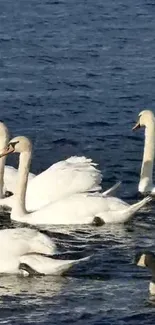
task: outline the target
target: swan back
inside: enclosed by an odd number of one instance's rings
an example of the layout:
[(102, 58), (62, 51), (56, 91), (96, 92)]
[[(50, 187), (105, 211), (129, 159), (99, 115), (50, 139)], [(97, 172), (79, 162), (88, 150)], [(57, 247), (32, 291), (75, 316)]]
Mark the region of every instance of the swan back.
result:
[(7, 252), (7, 256), (13, 255), (14, 256), (19, 256), (25, 254), (31, 253), (50, 254), (54, 254), (56, 251), (56, 246), (52, 240), (46, 234), (42, 233), (35, 229), (26, 228), (22, 227), (24, 228), (7, 229), (1, 230), (0, 233), (0, 241), (3, 246), (3, 250), (1, 250), (0, 254), (0, 258), (2, 258), (2, 256), (6, 255), (6, 250)]

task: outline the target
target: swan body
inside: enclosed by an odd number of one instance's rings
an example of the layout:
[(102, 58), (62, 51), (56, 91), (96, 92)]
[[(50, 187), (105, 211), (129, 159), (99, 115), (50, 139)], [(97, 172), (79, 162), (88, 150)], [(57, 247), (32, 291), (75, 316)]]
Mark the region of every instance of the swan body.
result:
[(51, 257), (39, 254), (29, 254), (25, 255), (20, 258), (20, 262), (19, 269), (25, 272), (21, 272), (21, 274), (26, 275), (40, 274), (43, 275), (58, 275), (56, 276), (62, 275), (67, 271), (74, 265), (86, 261), (90, 258), (90, 256), (83, 258), (82, 258), (75, 260), (69, 260), (55, 259)]
[[(15, 197), (14, 198), (14, 194), (13, 196), (2, 198), (4, 199), (0, 199), (0, 207), (2, 207), (2, 209), (6, 208), (6, 210), (11, 210), (13, 206)], [(121, 181), (118, 181), (117, 183), (112, 186), (112, 187), (107, 190), (105, 190), (102, 194), (102, 196), (106, 196), (105, 197), (109, 196), (116, 193), (114, 192), (117, 190), (121, 183)], [(31, 173), (29, 173), (29, 181), (31, 178)], [(43, 208), (42, 205), (41, 203), (41, 208)], [(60, 199), (63, 200), (63, 199), (64, 198)], [(45, 207), (47, 205), (46, 203)], [(32, 211), (34, 211), (33, 208)], [(17, 185), (17, 182), (16, 183)], [(39, 204), (38, 205), (39, 207)]]
[(33, 179), (28, 185), (26, 195), (26, 204), (27, 210), (37, 210), (49, 203), (59, 200), (72, 194), (77, 193), (88, 191), (97, 191), (101, 189), (101, 185), (100, 185), (102, 178), (101, 172), (96, 168), (96, 164), (92, 162), (92, 160), (85, 157), (69, 157), (71, 158), (59, 162), (54, 164), (46, 170)]
[[(101, 190), (101, 186), (102, 176), (101, 172), (96, 168), (97, 164), (93, 163), (91, 159), (87, 159), (86, 157), (79, 157), (75, 156), (59, 162), (54, 164), (46, 170), (36, 176), (29, 172), (28, 179), (28, 183), (26, 195), (26, 207), (28, 211), (32, 211), (37, 210), (46, 205), (50, 202), (54, 202), (75, 193), (80, 193), (88, 191), (96, 191)], [(13, 197), (8, 197), (4, 198), (3, 191), (10, 191), (14, 193), (16, 185), (17, 179), (17, 169), (10, 166), (5, 166), (4, 170), (5, 158), (4, 156), (0, 161), (0, 206), (3, 207), (3, 206), (12, 208), (12, 206), (14, 199)], [(0, 152), (3, 152), (3, 149), (7, 146), (9, 137), (8, 130), (4, 124), (5, 123), (0, 123)], [(105, 195), (111, 195), (117, 189), (120, 184), (120, 181), (111, 188), (105, 191)], [(5, 187), (2, 185), (5, 184)]]
[(39, 210), (29, 213), (26, 211), (25, 204), (25, 198), (28, 175), (31, 158), (32, 145), (28, 138), (24, 137), (16, 137), (10, 141), (8, 146), (1, 156), (16, 152), (20, 153), (19, 173), (11, 215), (11, 219), (22, 222), (32, 224), (87, 224), (92, 223), (95, 217), (99, 217), (106, 223), (123, 223), (127, 221), (143, 206), (150, 200), (150, 198), (146, 198), (139, 202), (130, 206), (130, 205), (119, 199), (114, 197), (106, 197), (99, 193), (83, 193), (73, 194), (58, 201), (49, 204)]
[[(28, 184), (26, 194), (26, 207), (28, 211), (32, 211), (37, 210), (48, 204), (48, 203), (57, 201), (76, 193), (80, 193), (96, 191), (100, 191), (101, 187), (102, 175), (100, 171), (96, 168), (97, 164), (92, 162), (92, 160), (85, 157), (84, 156), (80, 157), (75, 156), (59, 162), (54, 164), (46, 170), (37, 176)], [(111, 195), (120, 186), (121, 182), (117, 182), (114, 186), (104, 192), (103, 195)]]
[(47, 235), (43, 234), (37, 230), (33, 229), (25, 228), (18, 228), (14, 229), (8, 229), (0, 230), (0, 240), (2, 247), (0, 251), (0, 273), (11, 274), (21, 274), (25, 276), (32, 274), (40, 274), (44, 275), (48, 274), (53, 275), (60, 275), (62, 274), (75, 264), (76, 264), (82, 261), (86, 261), (90, 257), (83, 258), (76, 260), (68, 260), (56, 259), (52, 258), (52, 254), (57, 252), (56, 246), (53, 242)]
[(155, 194), (155, 187), (153, 184), (153, 169), (155, 150), (155, 118), (153, 112), (149, 110), (144, 110), (139, 114), (139, 118), (137, 124), (133, 127), (133, 131), (134, 130), (143, 126), (145, 127), (145, 137), (144, 150), (142, 164), (141, 168), (140, 179), (138, 187), (139, 192), (143, 193), (144, 194), (149, 194), (147, 193)]
[(96, 194), (75, 194), (71, 196), (58, 201), (48, 205), (41, 209), (30, 213), (26, 213), (20, 209), (18, 204), (13, 207), (11, 214), (11, 219), (17, 221), (35, 225), (38, 224), (77, 224), (89, 224), (93, 223), (94, 218), (98, 217), (105, 223), (124, 223), (128, 221), (136, 212), (148, 202), (151, 201), (149, 197), (144, 198), (143, 200), (131, 206), (119, 199), (114, 197), (104, 197), (98, 193)]
[[(26, 206), (29, 211), (39, 209), (50, 202), (53, 202), (57, 200), (72, 194), (80, 192), (100, 190), (102, 177), (101, 173), (96, 167), (97, 164), (93, 163), (91, 159), (87, 159), (86, 157), (69, 157), (71, 158), (59, 162), (54, 164), (46, 170), (41, 173), (36, 177), (33, 173), (29, 173), (28, 180), (28, 186), (26, 196)], [(7, 206), (12, 207), (12, 199), (8, 198), (4, 198), (4, 193), (7, 191), (14, 193), (16, 185), (17, 177), (17, 170), (10, 166), (5, 166), (6, 157), (4, 156), (0, 161), (0, 206)], [(7, 128), (4, 123), (0, 122), (0, 153), (7, 146), (9, 139), (9, 133)], [(112, 189), (109, 190), (111, 193)]]
[(33, 229), (23, 228), (17, 228), (15, 229), (8, 229), (0, 230), (0, 241), (2, 247), (0, 251), (0, 273), (18, 273), (19, 271), (20, 258), (26, 254), (36, 253), (41, 254), (54, 254), (56, 251), (56, 246), (49, 237), (43, 234), (38, 231)]
[[(17, 176), (18, 170), (13, 167), (9, 166), (5, 166), (5, 163), (6, 157), (3, 157), (1, 161), (0, 162), (0, 199), (1, 199), (5, 196), (5, 192), (7, 191), (14, 192), (16, 186)], [(6, 126), (3, 122), (0, 122), (0, 152), (7, 146), (9, 139), (9, 134), (8, 130)], [(34, 174), (30, 173), (29, 172), (28, 180), (32, 180), (35, 176)]]

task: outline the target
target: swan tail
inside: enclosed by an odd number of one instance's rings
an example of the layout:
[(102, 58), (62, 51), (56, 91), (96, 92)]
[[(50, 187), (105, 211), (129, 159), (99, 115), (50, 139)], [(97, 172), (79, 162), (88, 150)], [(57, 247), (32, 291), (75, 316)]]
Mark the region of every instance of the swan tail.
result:
[(124, 222), (127, 221), (137, 212), (149, 202), (152, 201), (152, 197), (150, 196), (148, 196), (146, 197), (140, 201), (136, 203), (133, 204), (126, 209), (122, 212), (124, 215), (126, 219), (125, 221), (124, 219)]
[(88, 260), (90, 259), (90, 256), (82, 258), (75, 260), (69, 260), (55, 259), (51, 257), (45, 255), (39, 254), (26, 254), (28, 255), (23, 255), (20, 259), (20, 263), (19, 267), (20, 273), (21, 274), (25, 276), (32, 275), (62, 275), (74, 265)]
[(123, 182), (119, 181), (117, 183), (107, 190), (102, 193), (102, 196), (105, 196), (114, 194), (114, 193), (118, 188), (121, 184)]
[(150, 196), (148, 196), (146, 197), (140, 201), (132, 205), (128, 208), (130, 211), (130, 212), (134, 213), (138, 211), (138, 210), (144, 206), (149, 202), (152, 201), (152, 197)]
[(125, 223), (130, 220), (135, 213), (141, 208), (151, 201), (152, 199), (149, 195), (142, 200), (132, 205), (128, 205), (121, 210), (114, 211), (116, 210), (111, 211), (110, 215), (105, 213), (99, 213), (95, 216), (93, 225), (99, 225), (99, 226), (105, 223), (117, 224), (120, 223)]

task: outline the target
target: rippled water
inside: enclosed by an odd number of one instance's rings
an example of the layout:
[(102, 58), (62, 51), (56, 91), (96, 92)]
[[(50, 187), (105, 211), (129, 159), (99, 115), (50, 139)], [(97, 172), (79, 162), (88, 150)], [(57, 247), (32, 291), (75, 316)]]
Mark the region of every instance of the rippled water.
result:
[[(91, 156), (99, 164), (104, 176), (103, 189), (113, 185), (116, 180), (122, 180), (123, 184), (119, 192), (120, 196), (129, 202), (137, 200), (137, 190), (143, 147), (143, 131), (133, 135), (131, 129), (137, 117), (138, 112), (145, 108), (154, 109), (155, 93), (155, 38), (154, 27), (155, 6), (152, 0), (110, 1), (35, 0), (19, 1), (1, 0), (0, 21), (0, 118), (6, 122), (12, 135), (26, 134), (33, 140), (34, 148), (32, 171), (39, 173), (53, 163), (74, 154)], [(134, 219), (132, 224), (124, 226), (106, 226), (99, 228), (90, 227), (66, 228), (50, 227), (51, 235), (60, 246), (60, 250), (73, 258), (78, 253), (82, 255), (93, 254), (90, 261), (74, 267), (65, 278), (42, 277), (25, 279), (9, 276), (0, 277), (0, 323), (15, 324), (82, 324), (120, 324), (154, 324), (155, 312), (154, 306), (149, 302), (148, 290), (149, 276), (148, 270), (135, 268), (133, 261), (135, 251), (143, 248), (154, 249), (155, 237), (154, 204), (152, 204)], [(17, 166), (17, 157), (10, 157), (9, 163)], [(0, 227), (12, 226), (8, 221)]]

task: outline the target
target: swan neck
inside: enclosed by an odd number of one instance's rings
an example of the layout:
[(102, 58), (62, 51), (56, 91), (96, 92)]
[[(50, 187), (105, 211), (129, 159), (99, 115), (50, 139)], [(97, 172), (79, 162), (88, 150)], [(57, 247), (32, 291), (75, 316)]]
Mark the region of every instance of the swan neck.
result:
[(26, 193), (28, 178), (29, 171), (31, 160), (31, 152), (23, 152), (20, 154), (18, 172), (17, 187), (15, 191), (15, 195), (14, 202), (12, 210), (12, 215), (22, 216), (22, 215), (27, 213), (25, 205), (25, 201)]
[(148, 126), (146, 126), (145, 131), (145, 138), (144, 149), (142, 165), (141, 170), (140, 180), (139, 187), (141, 192), (151, 191), (152, 187), (153, 187), (153, 183), (152, 179), (153, 175), (153, 167), (155, 151), (155, 124), (154, 120), (155, 119), (151, 120)]
[[(2, 125), (3, 128), (2, 134), (1, 132), (0, 136), (0, 153), (2, 150), (2, 153), (4, 149), (7, 145), (9, 140), (9, 135), (7, 127), (2, 123), (0, 121), (0, 129)], [(4, 196), (4, 172), (5, 168), (6, 156), (5, 156), (1, 158), (0, 159), (0, 198), (3, 198)]]
[(3, 198), (4, 181), (4, 171), (5, 165), (6, 157), (2, 157), (0, 160), (0, 199)]

